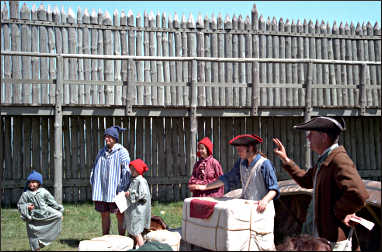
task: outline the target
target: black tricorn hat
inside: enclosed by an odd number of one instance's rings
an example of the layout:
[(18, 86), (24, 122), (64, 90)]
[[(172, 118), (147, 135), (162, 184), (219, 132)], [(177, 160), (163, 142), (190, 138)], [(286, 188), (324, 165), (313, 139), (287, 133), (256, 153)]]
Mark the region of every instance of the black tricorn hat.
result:
[(328, 132), (339, 133), (346, 130), (345, 122), (342, 117), (338, 120), (335, 119), (330, 117), (326, 117), (320, 116), (321, 117), (316, 117), (305, 123), (299, 124), (294, 126), (295, 129), (308, 130), (314, 130), (324, 132)]
[(237, 145), (247, 145), (261, 143), (263, 142), (263, 139), (260, 137), (256, 135), (252, 134), (242, 134), (244, 135), (239, 135), (235, 137), (229, 141), (229, 144), (236, 146)]

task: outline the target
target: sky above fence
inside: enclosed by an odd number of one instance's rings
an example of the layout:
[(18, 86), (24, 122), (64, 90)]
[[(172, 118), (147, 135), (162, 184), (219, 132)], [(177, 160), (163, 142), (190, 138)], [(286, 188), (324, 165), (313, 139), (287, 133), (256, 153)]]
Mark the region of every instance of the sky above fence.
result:
[(200, 12), (203, 18), (207, 15), (209, 18), (213, 13), (216, 18), (220, 12), (224, 19), (227, 15), (232, 18), (234, 14), (237, 16), (242, 15), (244, 19), (247, 15), (251, 17), (252, 4), (256, 4), (259, 15), (263, 15), (264, 18), (270, 17), (271, 19), (275, 16), (278, 21), (280, 18), (292, 20), (316, 20), (328, 22), (331, 26), (335, 20), (337, 23), (344, 22), (362, 23), (370, 21), (373, 26), (377, 22), (381, 26), (381, 1), (19, 1), (21, 7), (25, 2), (30, 9), (35, 4), (37, 9), (42, 2), (46, 9), (49, 4), (53, 10), (57, 6), (60, 11), (63, 7), (66, 13), (70, 7), (76, 13), (79, 6), (83, 12), (84, 8), (88, 8), (90, 14), (93, 9), (98, 12), (99, 8), (104, 14), (107, 10), (112, 17), (115, 10), (120, 14), (123, 9), (127, 13), (130, 9), (135, 17), (139, 12), (142, 16), (144, 11), (156, 13), (165, 13), (174, 17), (175, 12), (180, 16), (184, 15), (188, 18), (192, 14), (195, 20)]

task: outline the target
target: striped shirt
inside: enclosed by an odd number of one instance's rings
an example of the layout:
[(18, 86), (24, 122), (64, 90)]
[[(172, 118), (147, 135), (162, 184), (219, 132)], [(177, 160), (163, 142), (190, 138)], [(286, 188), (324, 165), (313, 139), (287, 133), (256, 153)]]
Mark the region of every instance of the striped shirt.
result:
[(106, 146), (98, 152), (94, 166), (91, 172), (90, 178), (90, 182), (92, 186), (92, 201), (114, 202), (114, 198), (118, 192), (123, 191), (127, 191), (130, 181), (131, 172), (129, 168), (130, 159), (128, 150), (120, 144), (116, 143), (112, 148), (111, 152), (108, 152), (108, 148)]

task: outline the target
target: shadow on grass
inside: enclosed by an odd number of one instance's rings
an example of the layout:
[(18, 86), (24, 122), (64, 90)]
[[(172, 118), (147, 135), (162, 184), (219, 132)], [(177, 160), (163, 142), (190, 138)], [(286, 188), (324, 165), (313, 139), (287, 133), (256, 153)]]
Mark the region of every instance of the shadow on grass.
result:
[(80, 240), (76, 239), (60, 239), (60, 241), (58, 241), (62, 244), (65, 244), (69, 246), (74, 248), (79, 246)]

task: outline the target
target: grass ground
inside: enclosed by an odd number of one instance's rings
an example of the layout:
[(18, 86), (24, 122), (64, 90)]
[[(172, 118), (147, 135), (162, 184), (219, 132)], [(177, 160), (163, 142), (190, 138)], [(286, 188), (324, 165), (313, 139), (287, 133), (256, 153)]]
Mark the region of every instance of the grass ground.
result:
[[(100, 214), (94, 210), (94, 205), (91, 203), (85, 203), (81, 204), (64, 204), (65, 210), (62, 231), (57, 240), (53, 242), (48, 246), (42, 249), (42, 251), (78, 251), (78, 245), (81, 240), (91, 239), (95, 237), (102, 236), (101, 221)], [(20, 216), (16, 208), (1, 208), (1, 251), (21, 251), (30, 250), (26, 229), (25, 222), (21, 220)], [(152, 205), (152, 215), (161, 216), (170, 228), (176, 228), (181, 226), (183, 201), (172, 203), (160, 203), (154, 202)], [(112, 214), (111, 219), (112, 221), (110, 234), (118, 234), (116, 217)]]

